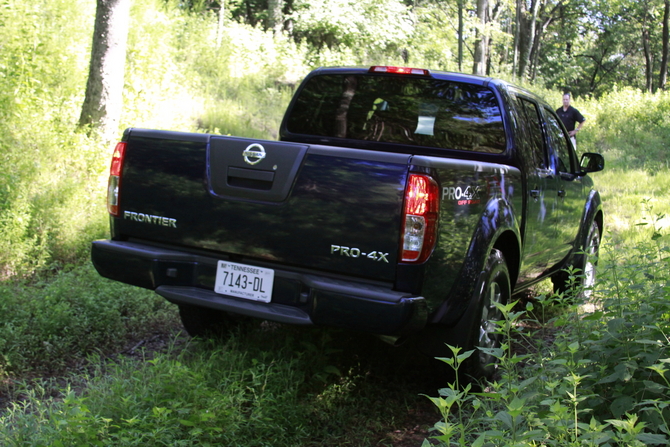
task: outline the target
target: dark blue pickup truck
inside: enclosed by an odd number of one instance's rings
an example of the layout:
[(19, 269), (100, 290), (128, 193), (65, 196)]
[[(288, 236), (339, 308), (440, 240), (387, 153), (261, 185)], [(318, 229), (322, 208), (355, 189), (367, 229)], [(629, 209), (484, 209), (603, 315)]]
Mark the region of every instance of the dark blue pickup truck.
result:
[[(129, 128), (115, 149), (109, 181), (108, 207), (111, 218), (111, 239), (93, 242), (91, 258), (100, 275), (152, 290), (178, 305), (184, 326), (191, 335), (203, 335), (245, 316), (291, 324), (331, 326), (369, 332), (395, 344), (414, 337), (428, 354), (439, 355), (446, 341), (468, 348), (494, 347), (500, 342), (492, 322), (501, 317), (495, 303), (506, 303), (511, 295), (551, 276), (557, 289), (565, 288), (565, 268), (572, 264), (584, 272), (582, 282), (589, 287), (594, 282), (595, 260), (604, 224), (600, 197), (587, 173), (604, 169), (603, 156), (585, 152), (579, 161), (566, 132), (551, 107), (532, 94), (500, 80), (420, 69), (375, 66), (370, 68), (325, 68), (312, 71), (298, 88), (281, 125), (279, 142), (212, 135)], [(470, 359), (470, 373), (483, 377), (493, 372), (492, 357), (483, 351)]]

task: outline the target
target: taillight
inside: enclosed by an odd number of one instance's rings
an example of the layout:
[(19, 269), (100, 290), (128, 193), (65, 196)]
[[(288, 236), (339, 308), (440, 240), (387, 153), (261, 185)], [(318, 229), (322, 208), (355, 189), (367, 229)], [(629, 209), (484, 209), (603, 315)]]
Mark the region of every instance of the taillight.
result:
[(108, 212), (114, 216), (119, 216), (119, 192), (120, 180), (122, 172), (123, 164), (127, 143), (123, 142), (119, 142), (116, 146), (113, 155), (110, 170), (110, 174), (108, 183), (107, 204)]
[(404, 67), (388, 66), (373, 66), (369, 68), (369, 72), (374, 73), (382, 73), (405, 74), (409, 74), (426, 76), (430, 76), (429, 70), (425, 69)]
[(405, 193), (405, 199), (404, 216), (402, 232), (402, 253), (401, 258), (402, 262), (422, 263), (429, 257), (433, 250), (436, 242), (437, 224), (439, 209), (439, 189), (437, 183), (432, 177), (422, 174), (410, 174)]

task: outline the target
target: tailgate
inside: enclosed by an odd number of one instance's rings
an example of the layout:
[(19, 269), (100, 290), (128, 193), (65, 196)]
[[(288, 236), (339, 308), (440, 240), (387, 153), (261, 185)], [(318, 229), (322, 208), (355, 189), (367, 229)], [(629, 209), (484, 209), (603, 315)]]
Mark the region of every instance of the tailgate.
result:
[(405, 182), (408, 174), (409, 155), (228, 137), (136, 130), (127, 132), (127, 147), (120, 189), (121, 217), (114, 219), (114, 238), (137, 238), (186, 248), (212, 250), (233, 261), (265, 260), (293, 267), (313, 269), (386, 281), (394, 281), (397, 260)]

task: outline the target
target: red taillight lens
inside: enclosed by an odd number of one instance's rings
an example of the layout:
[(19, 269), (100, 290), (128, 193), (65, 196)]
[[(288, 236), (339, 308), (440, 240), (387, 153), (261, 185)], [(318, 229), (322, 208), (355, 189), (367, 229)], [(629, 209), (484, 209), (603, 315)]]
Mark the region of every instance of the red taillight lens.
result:
[(116, 146), (114, 151), (110, 169), (110, 175), (115, 176), (120, 176), (121, 172), (126, 149), (127, 143), (123, 142), (119, 142)]
[(409, 74), (426, 76), (430, 76), (430, 72), (426, 69), (412, 68), (406, 67), (384, 66), (373, 66), (369, 68), (369, 72), (376, 73), (384, 73), (405, 74)]
[(110, 168), (110, 174), (108, 183), (107, 206), (109, 213), (114, 216), (118, 216), (119, 212), (119, 191), (120, 181), (127, 143), (123, 142), (118, 142), (115, 148)]
[(439, 188), (436, 181), (432, 177), (422, 174), (410, 174), (405, 193), (405, 203), (402, 236), (402, 262), (422, 263), (429, 257), (433, 250), (436, 242), (437, 224), (439, 209)]

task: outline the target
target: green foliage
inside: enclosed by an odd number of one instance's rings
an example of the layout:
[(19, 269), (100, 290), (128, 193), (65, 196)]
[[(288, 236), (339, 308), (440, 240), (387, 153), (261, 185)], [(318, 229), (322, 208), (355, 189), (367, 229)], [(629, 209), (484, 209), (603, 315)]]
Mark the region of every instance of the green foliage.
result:
[(82, 241), (93, 234), (100, 234), (101, 227), (94, 217), (100, 208), (93, 205), (102, 199), (98, 193), (81, 195), (82, 190), (98, 187), (99, 166), (96, 161), (97, 150), (93, 149), (94, 142), (73, 133), (70, 124), (78, 112), (78, 96), (85, 81), (89, 30), (80, 19), (93, 11), (86, 2), (44, 1), (31, 2), (5, 1), (0, 10), (0, 50), (0, 131), (3, 136), (0, 146), (0, 163), (4, 168), (0, 176), (0, 278), (30, 273), (48, 262), (53, 255), (65, 261), (81, 254)]
[[(428, 3), (416, 9), (416, 19), (415, 30), (407, 47), (409, 65), (449, 71), (458, 71), (458, 35), (453, 29), (457, 29), (457, 25), (453, 24), (454, 16), (453, 11), (449, 11), (441, 5)], [(464, 65), (463, 68), (467, 73), (468, 67)], [(451, 21), (450, 26), (443, 26)]]
[[(17, 390), (23, 397), (0, 415), (0, 444), (4, 446), (35, 445), (89, 445), (134, 446), (182, 445), (307, 446), (377, 445), (379, 427), (387, 427), (406, 410), (403, 380), (385, 385), (369, 372), (365, 373), (355, 364), (346, 369), (337, 368), (339, 357), (350, 356), (352, 349), (342, 350), (348, 343), (335, 343), (332, 338), (343, 335), (330, 331), (247, 325), (234, 332), (226, 339), (206, 341), (194, 340), (187, 345), (174, 345), (167, 351), (145, 359), (122, 358), (113, 363), (93, 357), (90, 362), (97, 366), (82, 377), (73, 379), (73, 387), (39, 384)], [(389, 367), (396, 369), (402, 365), (389, 363)], [(77, 392), (73, 389), (78, 383), (82, 384)]]
[(0, 284), (0, 377), (6, 374), (14, 375), (31, 371), (47, 371), (56, 372), (82, 361), (88, 355), (95, 352), (108, 352), (122, 346), (130, 340), (175, 324), (177, 320), (176, 311), (165, 300), (150, 292), (112, 282), (100, 277), (90, 264), (61, 271), (53, 278), (31, 285), (13, 282)]
[[(496, 354), (501, 361), (499, 378), (479, 394), (469, 388), (461, 389), (456, 384), (440, 391), (440, 397), (431, 399), (442, 413), (444, 420), (435, 425), (440, 445), (496, 446), (511, 445), (579, 446), (586, 445), (620, 446), (665, 445), (670, 444), (670, 399), (670, 327), (667, 316), (670, 312), (670, 290), (667, 285), (670, 279), (670, 238), (655, 224), (651, 238), (630, 247), (606, 246), (600, 262), (601, 278), (591, 301), (572, 304), (547, 322), (531, 320), (532, 315), (501, 307), (506, 320), (499, 325), (509, 344), (514, 342), (535, 353), (530, 356), (502, 350)], [(527, 311), (557, 303), (566, 306), (564, 297), (541, 296), (536, 304), (529, 303)], [(547, 329), (556, 335), (553, 343), (545, 343)], [(531, 334), (525, 327), (540, 326), (540, 331)], [(427, 441), (423, 445), (435, 445)]]
[(584, 133), (580, 133), (580, 142), (588, 145), (592, 150), (605, 153), (609, 161), (623, 167), (644, 169), (653, 174), (660, 168), (667, 168), (670, 163), (670, 156), (667, 149), (667, 143), (670, 139), (670, 128), (667, 124), (670, 120), (670, 95), (667, 91), (651, 94), (628, 88), (611, 91), (598, 100), (586, 101), (582, 110), (588, 120)]
[(414, 33), (408, 8), (402, 3), (396, 0), (296, 0), (291, 18), (294, 22), (294, 35), (298, 42), (305, 41), (309, 46), (308, 58), (310, 65), (324, 65), (361, 63), (365, 64), (391, 57), (406, 47), (408, 38)]

